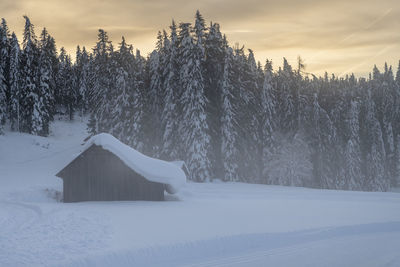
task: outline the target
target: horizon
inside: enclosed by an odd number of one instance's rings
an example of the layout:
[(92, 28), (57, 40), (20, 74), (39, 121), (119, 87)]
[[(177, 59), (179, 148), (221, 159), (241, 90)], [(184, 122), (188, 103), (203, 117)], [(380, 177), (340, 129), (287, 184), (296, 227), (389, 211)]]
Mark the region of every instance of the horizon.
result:
[[(91, 0), (72, 12), (65, 12), (75, 6), (76, 0), (68, 3), (57, 0), (50, 3), (23, 0), (12, 3), (0, 3), (1, 9), (11, 32), (15, 32), (21, 42), (24, 23), (23, 14), (29, 16), (38, 35), (44, 26), (55, 39), (58, 50), (63, 46), (73, 58), (77, 45), (84, 46), (90, 51), (96, 42), (98, 29), (104, 29), (109, 35), (111, 41), (115, 44), (119, 43), (122, 36), (146, 57), (155, 47), (157, 31), (168, 28), (173, 18), (176, 22), (194, 22), (194, 16), (197, 9), (201, 12), (208, 26), (211, 21), (220, 23), (222, 33), (227, 35), (230, 46), (238, 43), (254, 51), (256, 59), (264, 64), (266, 59), (272, 60), (275, 71), (281, 66), (284, 56), (291, 65), (296, 65), (298, 55), (304, 60), (307, 72), (321, 76), (326, 72), (341, 77), (353, 73), (358, 77), (367, 77), (375, 64), (381, 70), (386, 62), (396, 70), (400, 57), (400, 34), (397, 30), (399, 23), (397, 19), (400, 13), (394, 1), (387, 0), (377, 4), (372, 1), (363, 1), (363, 7), (357, 7), (358, 2), (337, 1), (333, 3), (322, 3), (312, 0), (299, 4), (290, 0), (274, 3), (252, 0), (249, 4), (221, 1), (213, 3), (207, 1), (195, 4), (190, 3), (183, 5), (180, 0), (173, 3), (165, 3), (161, 1), (153, 1), (149, 3), (139, 0), (133, 2), (120, 0), (121, 4), (104, 2), (95, 4)], [(162, 12), (169, 7), (172, 12)]]

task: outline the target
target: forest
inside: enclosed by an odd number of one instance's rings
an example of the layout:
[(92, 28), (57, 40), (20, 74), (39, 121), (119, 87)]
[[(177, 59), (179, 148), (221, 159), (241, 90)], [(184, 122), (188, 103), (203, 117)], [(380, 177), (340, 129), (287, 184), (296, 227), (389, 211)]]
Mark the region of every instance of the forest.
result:
[(216, 178), (226, 181), (347, 190), (374, 191), (386, 191), (400, 185), (400, 63), (396, 70), (385, 64), (381, 70), (374, 66), (368, 78), (351, 75), (340, 77), (326, 73), (322, 78), (307, 72), (301, 57), (293, 67), (284, 57), (282, 67), (274, 68), (272, 61), (257, 62), (253, 51), (237, 44), (231, 45), (217, 23), (207, 23), (198, 10), (192, 23), (171, 23), (170, 29), (157, 32), (155, 49), (145, 57), (122, 37), (119, 43), (113, 45), (105, 30), (99, 29), (97, 42), (91, 49), (78, 46), (73, 59), (63, 48), (58, 50), (54, 39), (45, 28), (36, 36), (34, 26), (26, 15), (21, 43), (2, 18), (0, 29), (0, 134), (9, 128), (14, 131), (43, 136), (50, 135), (49, 124), (61, 114), (63, 119), (74, 120), (76, 115), (89, 117), (88, 130), (89, 135), (106, 132), (147, 155), (166, 160), (184, 160), (189, 171), (189, 179), (196, 182), (209, 182)]

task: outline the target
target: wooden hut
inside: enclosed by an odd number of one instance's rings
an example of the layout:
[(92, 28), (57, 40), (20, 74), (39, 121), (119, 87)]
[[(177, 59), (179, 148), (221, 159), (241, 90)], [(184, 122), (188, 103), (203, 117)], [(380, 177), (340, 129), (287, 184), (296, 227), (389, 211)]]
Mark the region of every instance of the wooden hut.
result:
[(176, 163), (164, 161), (148, 157), (122, 143), (112, 136), (108, 134), (100, 134), (91, 138), (86, 145), (82, 153), (55, 175), (63, 179), (63, 202), (96, 201), (129, 200), (143, 200), (160, 201), (164, 200), (164, 190), (170, 193), (175, 193), (181, 185), (185, 183), (186, 179), (185, 173)]

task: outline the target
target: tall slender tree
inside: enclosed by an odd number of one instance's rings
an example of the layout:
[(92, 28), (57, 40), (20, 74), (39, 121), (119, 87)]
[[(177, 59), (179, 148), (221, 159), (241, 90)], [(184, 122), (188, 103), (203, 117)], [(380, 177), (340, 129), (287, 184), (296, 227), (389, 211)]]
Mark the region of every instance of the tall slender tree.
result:
[(21, 114), (20, 113), (21, 92), (20, 65), (20, 47), (16, 36), (13, 31), (10, 43), (11, 48), (10, 53), (10, 77), (9, 81), (10, 91), (10, 115), (11, 129), (15, 131), (20, 131)]
[(207, 100), (204, 95), (204, 84), (203, 75), (201, 67), (202, 55), (201, 47), (194, 42), (193, 38), (190, 34), (190, 24), (186, 23), (180, 23), (179, 41), (180, 45), (178, 54), (180, 61), (181, 68), (180, 73), (180, 85), (183, 91), (180, 101), (182, 106), (182, 119), (181, 134), (185, 145), (186, 163), (190, 172), (190, 179), (201, 182), (210, 180), (210, 174), (211, 164), (208, 157), (210, 142), (209, 130), (207, 120), (206, 108)]
[(224, 67), (224, 71), (223, 75), (221, 97), (222, 103), (220, 104), (222, 108), (221, 113), (221, 151), (223, 166), (223, 180), (228, 181), (239, 181), (238, 164), (237, 135), (237, 127), (235, 107), (234, 90), (233, 82), (234, 78), (234, 73), (232, 65), (234, 63), (233, 52), (232, 48), (228, 48), (225, 54)]
[(182, 159), (181, 145), (181, 141), (179, 133), (179, 117), (180, 111), (179, 100), (181, 93), (179, 81), (180, 73), (180, 67), (178, 55), (179, 51), (179, 47), (176, 24), (173, 20), (170, 28), (171, 30), (169, 48), (165, 52), (165, 63), (164, 74), (165, 80), (163, 86), (164, 90), (163, 99), (164, 105), (161, 117), (162, 133), (162, 140), (161, 157), (165, 159), (174, 160)]
[(268, 60), (266, 62), (263, 86), (261, 94), (261, 104), (262, 108), (261, 123), (261, 130), (262, 152), (262, 174), (263, 182), (267, 182), (268, 180), (269, 162), (273, 153), (275, 152), (274, 145), (275, 145), (274, 138), (274, 130), (276, 126), (276, 108), (275, 97), (273, 89), (273, 83), (272, 62)]

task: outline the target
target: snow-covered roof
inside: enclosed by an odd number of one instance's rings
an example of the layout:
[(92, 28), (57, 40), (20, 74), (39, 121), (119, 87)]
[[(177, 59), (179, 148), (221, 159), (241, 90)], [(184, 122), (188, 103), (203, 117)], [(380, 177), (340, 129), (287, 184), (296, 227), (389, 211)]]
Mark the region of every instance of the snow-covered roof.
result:
[(101, 133), (90, 138), (84, 146), (84, 151), (93, 145), (101, 146), (102, 148), (111, 152), (120, 159), (130, 168), (148, 180), (154, 182), (165, 184), (168, 193), (176, 193), (180, 187), (186, 183), (186, 175), (179, 165), (173, 162), (169, 162), (149, 157), (124, 144), (110, 134), (105, 133)]

